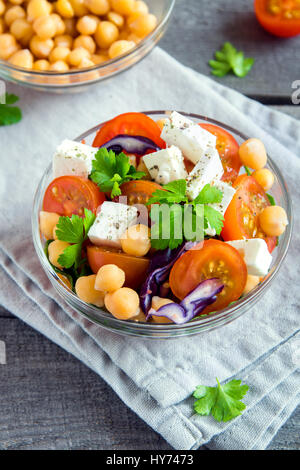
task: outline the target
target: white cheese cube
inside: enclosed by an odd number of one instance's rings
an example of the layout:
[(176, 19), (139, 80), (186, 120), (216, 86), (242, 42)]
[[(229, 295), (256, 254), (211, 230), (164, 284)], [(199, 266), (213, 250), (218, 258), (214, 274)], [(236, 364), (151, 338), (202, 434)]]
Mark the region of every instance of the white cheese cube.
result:
[(88, 232), (88, 236), (91, 242), (96, 245), (103, 245), (121, 249), (121, 244), (120, 240), (129, 226), (134, 224), (137, 218), (138, 212), (136, 207), (109, 201), (107, 201), (102, 204), (100, 213), (98, 214), (94, 223)]
[(91, 172), (92, 168), (92, 161), (98, 149), (88, 145), (65, 139), (57, 148), (53, 157), (53, 174), (54, 178), (67, 175), (73, 175), (88, 178), (88, 176)]
[(189, 174), (187, 178), (187, 194), (190, 200), (194, 200), (206, 184), (211, 184), (215, 180), (219, 180), (222, 176), (224, 172), (221, 160), (219, 156), (218, 151), (214, 148), (208, 147), (201, 159), (195, 166), (193, 170)]
[(171, 147), (143, 156), (143, 160), (151, 176), (157, 183), (162, 184), (167, 184), (172, 181), (180, 179), (184, 179), (188, 176), (185, 167), (182, 152), (176, 147), (171, 145)]
[(224, 215), (236, 191), (231, 185), (225, 182), (216, 180), (211, 183), (211, 185), (222, 191), (223, 195), (222, 201), (219, 203), (215, 203), (209, 205), (218, 211), (223, 215)]
[(197, 124), (174, 111), (166, 122), (161, 133), (161, 138), (169, 145), (174, 145), (180, 148), (186, 158), (196, 164), (203, 156), (208, 147), (216, 147), (216, 138), (214, 135), (202, 128)]
[(272, 257), (268, 250), (265, 240), (258, 238), (253, 238), (255, 239), (236, 240), (225, 242), (237, 249), (243, 257), (248, 269), (248, 274), (256, 276), (263, 276), (267, 275), (269, 269), (272, 261)]

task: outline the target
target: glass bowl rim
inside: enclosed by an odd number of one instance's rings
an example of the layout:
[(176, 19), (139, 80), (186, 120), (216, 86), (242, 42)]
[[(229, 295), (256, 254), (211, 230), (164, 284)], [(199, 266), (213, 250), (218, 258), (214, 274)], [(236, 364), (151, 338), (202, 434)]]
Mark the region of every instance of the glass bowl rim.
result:
[[(162, 324), (139, 322), (132, 320), (125, 321), (117, 319), (104, 310), (80, 300), (73, 291), (63, 284), (61, 280), (50, 264), (45, 254), (39, 232), (38, 215), (39, 205), (41, 198), (40, 190), (43, 182), (52, 168), (52, 164), (50, 163), (43, 174), (38, 184), (34, 197), (32, 215), (32, 228), (34, 245), (40, 261), (48, 276), (56, 283), (62, 286), (67, 297), (71, 298), (73, 302), (69, 304), (78, 313), (93, 322), (111, 331), (116, 331), (121, 334), (134, 335), (139, 336), (139, 333), (153, 333), (158, 332), (168, 334), (177, 331), (188, 330), (191, 334), (200, 332), (196, 327), (208, 330), (229, 323), (245, 313), (244, 307), (248, 305), (253, 301), (257, 301), (269, 286), (271, 282), (277, 275), (287, 253), (292, 235), (293, 221), (292, 201), (285, 181), (277, 165), (268, 154), (268, 162), (274, 171), (287, 204), (287, 214), (289, 223), (282, 237), (282, 242), (279, 244), (282, 250), (279, 258), (272, 271), (265, 280), (256, 287), (248, 294), (235, 302), (230, 306), (211, 314), (204, 316), (200, 316), (187, 323), (181, 325), (173, 324)], [(244, 134), (230, 126), (215, 119), (193, 113), (187, 113), (183, 111), (176, 111), (187, 117), (208, 122), (219, 126), (245, 140), (249, 138)], [(94, 133), (108, 121), (105, 121), (84, 132), (74, 140), (79, 141)], [(152, 110), (150, 111), (140, 111), (144, 114), (151, 116), (168, 116), (173, 111), (165, 110)], [(105, 320), (109, 319), (112, 324), (116, 326), (116, 329), (103, 325), (96, 317), (101, 316)], [(134, 333), (126, 331), (126, 326), (130, 330), (134, 330)], [(88, 313), (81, 310), (88, 309)]]
[[(136, 46), (125, 53), (113, 59), (110, 59), (100, 64), (96, 64), (93, 66), (80, 69), (69, 70), (65, 72), (47, 71), (41, 71), (19, 67), (8, 62), (0, 59), (0, 68), (28, 74), (30, 76), (41, 76), (58, 77), (58, 78), (75, 75), (83, 75), (88, 72), (97, 71), (104, 69), (108, 66), (114, 65), (142, 49), (146, 45), (152, 42), (153, 38), (162, 30), (169, 20), (176, 2), (176, 0), (170, 0), (170, 4), (166, 13), (161, 19), (156, 26), (155, 29), (139, 42)], [(57, 83), (56, 87), (65, 86)], [(82, 85), (85, 83), (81, 83), (78, 85)], [(109, 78), (109, 76), (102, 78)]]

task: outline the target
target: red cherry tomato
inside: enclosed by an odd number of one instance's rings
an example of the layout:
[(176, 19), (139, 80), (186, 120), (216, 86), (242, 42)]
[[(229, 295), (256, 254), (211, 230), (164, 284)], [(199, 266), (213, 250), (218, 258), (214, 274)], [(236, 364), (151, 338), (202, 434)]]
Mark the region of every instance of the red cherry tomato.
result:
[(273, 34), (280, 37), (291, 37), (300, 34), (300, 6), (298, 0), (255, 0), (255, 12), (258, 20), (264, 29)]

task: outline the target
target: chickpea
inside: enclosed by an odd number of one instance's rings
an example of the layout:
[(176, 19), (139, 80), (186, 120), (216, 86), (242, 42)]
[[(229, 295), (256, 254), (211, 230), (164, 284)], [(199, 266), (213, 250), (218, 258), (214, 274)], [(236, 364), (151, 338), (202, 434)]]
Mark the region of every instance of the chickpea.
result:
[(149, 236), (149, 229), (147, 225), (137, 224), (139, 225), (134, 225), (128, 228), (125, 233), (121, 239), (122, 250), (126, 253), (137, 257), (141, 257), (146, 255), (151, 248), (151, 244)]
[(102, 16), (107, 14), (110, 8), (110, 5), (108, 0), (85, 0), (85, 3), (88, 8), (93, 14)]
[(66, 18), (64, 19), (65, 27), (65, 34), (69, 35), (73, 37), (75, 37), (77, 34), (76, 26), (76, 22), (75, 18)]
[(0, 15), (1, 17), (4, 13), (6, 8), (6, 6), (3, 0), (0, 0)]
[(149, 9), (147, 5), (144, 1), (137, 0), (135, 3), (133, 11), (134, 14), (147, 14), (149, 13)]
[(164, 126), (167, 121), (167, 119), (160, 119), (156, 121), (156, 123), (162, 132)]
[(143, 38), (144, 37), (151, 33), (155, 28), (157, 24), (157, 19), (155, 15), (151, 14), (147, 14), (145, 15), (139, 15), (138, 17), (134, 17), (133, 20), (128, 22), (128, 24), (132, 32), (138, 36)]
[(108, 56), (107, 56), (103, 54), (92, 54), (91, 59), (94, 64), (94, 65), (98, 65), (108, 60), (109, 60)]
[(27, 49), (23, 49), (18, 51), (17, 51), (9, 58), (9, 62), (16, 66), (17, 66), (30, 69), (33, 67), (33, 56), (29, 50)]
[[(159, 308), (165, 305), (167, 305), (171, 303), (174, 303), (171, 299), (163, 298), (156, 296), (155, 295), (152, 299), (152, 308), (157, 311)], [(157, 323), (172, 323), (172, 321), (166, 317), (162, 317), (154, 315), (151, 316), (151, 317), (154, 322)]]
[(115, 24), (112, 23), (108, 21), (102, 21), (97, 27), (97, 29), (95, 33), (95, 38), (97, 45), (101, 48), (105, 49), (107, 48), (118, 39), (119, 33), (118, 29)]
[(145, 173), (144, 179), (149, 180), (151, 180), (152, 179), (147, 167), (146, 166), (142, 158), (141, 158), (139, 163), (137, 167), (137, 171), (140, 171)]
[(71, 51), (68, 57), (68, 63), (73, 66), (78, 67), (84, 57), (90, 59), (90, 54), (88, 50), (81, 47), (79, 48), (77, 48)]
[(75, 285), (75, 291), (78, 297), (83, 301), (97, 306), (98, 307), (104, 307), (104, 293), (98, 290), (95, 290), (94, 286), (96, 277), (94, 274), (89, 276), (83, 276), (78, 278)]
[(278, 206), (269, 206), (262, 210), (262, 211), (259, 215), (259, 222), (260, 226), (264, 233), (268, 236), (280, 236), (285, 230), (288, 224), (288, 220), (287, 215), (285, 211), (282, 207)]
[(91, 36), (85, 35), (81, 35), (76, 38), (75, 38), (73, 47), (76, 48), (83, 48), (89, 51), (91, 53), (89, 54), (94, 54), (96, 49), (96, 45), (95, 42)]
[(79, 62), (78, 68), (86, 68), (91, 67), (95, 65), (93, 61), (90, 59), (86, 57), (84, 57), (80, 63)]
[(6, 30), (6, 25), (3, 18), (0, 18), (0, 35), (4, 33)]
[(111, 3), (113, 10), (122, 15), (129, 15), (133, 13), (134, 13), (134, 11), (136, 4), (135, 0), (111, 0)]
[(256, 180), (263, 188), (266, 191), (270, 189), (273, 186), (274, 182), (274, 176), (272, 172), (268, 169), (266, 168), (262, 168), (262, 169), (255, 171), (252, 175)]
[(109, 53), (109, 57), (112, 59), (120, 55), (124, 54), (135, 47), (137, 45), (132, 41), (121, 40), (114, 42), (110, 47), (108, 53)]
[(243, 293), (243, 295), (246, 295), (252, 290), (260, 283), (260, 279), (258, 276), (250, 275), (248, 273), (246, 284)]
[(39, 38), (44, 39), (52, 38), (55, 36), (56, 32), (56, 23), (52, 16), (43, 16), (36, 19), (33, 24), (33, 29)]
[(265, 147), (261, 140), (254, 138), (252, 138), (244, 142), (243, 142), (239, 149), (239, 153), (240, 159), (243, 165), (248, 166), (253, 169), (258, 170), (262, 169), (267, 163), (267, 155)]
[(64, 268), (59, 264), (58, 259), (59, 257), (68, 246), (71, 246), (67, 242), (59, 240), (54, 240), (54, 241), (50, 243), (48, 247), (48, 251), (49, 261), (56, 267), (60, 269)]
[(66, 47), (59, 46), (53, 48), (49, 55), (49, 61), (52, 63), (59, 61), (66, 61), (70, 53), (70, 49)]
[(11, 24), (10, 29), (10, 31), (13, 36), (24, 45), (27, 45), (33, 34), (33, 30), (32, 26), (26, 19), (20, 18), (21, 19), (17, 19)]
[(62, 72), (66, 72), (69, 70), (69, 66), (66, 62), (62, 60), (58, 60), (58, 61), (51, 63), (49, 69), (51, 71)]
[(123, 286), (125, 282), (125, 272), (117, 266), (113, 264), (108, 264), (101, 267), (98, 271), (95, 283), (95, 288), (102, 291), (109, 292), (115, 291)]
[(56, 27), (56, 29), (55, 36), (64, 34), (66, 29), (66, 26), (63, 20), (58, 14), (54, 13), (49, 16), (53, 19)]
[[(43, 59), (42, 59), (35, 61), (33, 65), (33, 69), (39, 71), (45, 71), (49, 70), (50, 64), (47, 60)], [(56, 229), (56, 225), (53, 230), (53, 234)], [(56, 239), (56, 236), (53, 235), (53, 239)]]
[(16, 19), (25, 18), (26, 14), (24, 9), (20, 6), (17, 5), (10, 8), (5, 12), (4, 19), (8, 27), (13, 23)]
[(7, 33), (2, 33), (4, 34), (0, 34), (0, 59), (5, 60), (6, 60), (14, 53), (18, 50), (18, 46), (15, 39), (11, 34)]
[(59, 14), (64, 18), (73, 18), (74, 16), (74, 10), (70, 1), (68, 0), (58, 0), (56, 3), (56, 9)]
[(53, 235), (53, 230), (57, 223), (58, 223), (59, 219), (60, 216), (56, 213), (41, 211), (40, 214), (40, 230), (42, 234), (46, 239), (50, 239), (54, 238)]
[(36, 35), (31, 38), (30, 43), (30, 49), (36, 58), (41, 59), (48, 58), (49, 55), (54, 46), (54, 41), (51, 39), (41, 39)]
[(90, 12), (85, 4), (85, 0), (70, 0), (70, 2), (74, 11), (75, 16), (80, 17), (81, 17), (88, 14)]
[(106, 294), (104, 300), (105, 306), (110, 313), (114, 316), (119, 319), (126, 320), (138, 315), (139, 311), (139, 297), (137, 293), (132, 289), (123, 287), (113, 292)]
[(71, 291), (72, 289), (71, 283), (67, 276), (64, 275), (60, 273), (56, 273), (59, 278), (63, 283), (66, 287), (67, 286)]
[(69, 35), (59, 35), (54, 38), (54, 43), (55, 47), (65, 47), (71, 49), (72, 49), (73, 42), (73, 38)]
[(140, 307), (138, 310), (137, 316), (136, 314), (132, 319), (133, 320), (137, 322), (146, 322), (146, 317), (144, 313)]
[(132, 41), (136, 44), (137, 44), (143, 39), (141, 38), (136, 35), (132, 33), (131, 33), (127, 36), (127, 40), (132, 42)]
[(29, 22), (33, 21), (37, 18), (41, 16), (49, 15), (51, 13), (52, 9), (52, 5), (46, 0), (30, 0), (30, 1), (27, 6), (27, 18)]
[(96, 16), (90, 15), (86, 15), (82, 17), (77, 21), (76, 27), (80, 34), (85, 35), (91, 35), (95, 33), (97, 29), (98, 23), (99, 25), (99, 20)]
[(16, 5), (20, 5), (25, 1), (23, 0), (10, 0), (10, 3)]
[(107, 14), (107, 19), (111, 22), (115, 24), (118, 28), (121, 28), (124, 24), (124, 20), (123, 16), (115, 12), (111, 11)]

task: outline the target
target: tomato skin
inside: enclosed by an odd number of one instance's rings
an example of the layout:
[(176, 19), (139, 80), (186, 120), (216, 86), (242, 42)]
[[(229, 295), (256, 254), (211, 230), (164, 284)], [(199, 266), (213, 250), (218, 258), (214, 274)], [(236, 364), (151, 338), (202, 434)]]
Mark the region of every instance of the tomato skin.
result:
[(264, 29), (274, 35), (280, 37), (291, 37), (300, 34), (300, 18), (289, 19), (281, 18), (280, 14), (276, 15), (268, 12), (267, 7), (269, 0), (255, 0), (254, 7), (256, 16), (259, 22)]
[[(224, 219), (224, 223), (221, 235), (225, 241), (255, 238), (259, 237), (264, 238), (268, 246), (269, 251), (272, 252), (276, 245), (277, 240), (276, 237), (267, 237), (260, 231), (258, 221), (258, 216), (262, 209), (270, 205), (269, 200), (264, 190), (252, 176), (240, 175), (233, 184), (233, 187), (237, 190), (225, 213)], [(245, 225), (245, 220), (250, 221), (249, 226)]]
[(146, 115), (142, 113), (124, 113), (105, 123), (98, 131), (95, 137), (93, 144), (94, 147), (100, 147), (117, 135), (122, 134), (142, 136), (150, 139), (154, 142), (161, 148), (165, 148), (166, 146), (165, 142), (160, 138), (161, 131), (156, 122)]
[(200, 123), (200, 126), (217, 137), (217, 141), (216, 146), (220, 156), (224, 170), (222, 181), (229, 182), (234, 182), (238, 175), (242, 164), (239, 157), (239, 145), (232, 135), (224, 129), (218, 126), (207, 123)]
[(53, 180), (46, 189), (43, 202), (43, 211), (54, 212), (62, 216), (71, 216), (73, 213), (81, 216), (85, 215), (83, 209), (86, 208), (96, 214), (97, 209), (106, 199), (104, 193), (101, 192), (96, 184), (89, 180), (78, 176), (62, 176)]
[(122, 196), (126, 196), (128, 199), (128, 205), (141, 204), (146, 204), (152, 195), (156, 190), (163, 190), (162, 186), (154, 182), (142, 180), (134, 180), (123, 183), (120, 187), (122, 194)]
[[(242, 294), (246, 284), (247, 276), (247, 267), (242, 257), (236, 249), (227, 249), (232, 247), (224, 242), (217, 240), (210, 239), (205, 241), (181, 256), (175, 263), (171, 271), (169, 281), (171, 289), (174, 295), (181, 300), (187, 296), (201, 281), (212, 278), (220, 278), (224, 284), (224, 290), (217, 296), (217, 300), (203, 311), (202, 315), (207, 313), (225, 308), (230, 303), (238, 299)], [(210, 263), (214, 263), (212, 268)], [(219, 263), (223, 263), (223, 266)]]
[(92, 245), (87, 245), (87, 255), (88, 261), (93, 273), (97, 274), (97, 273), (101, 266), (108, 264), (114, 264), (125, 271), (125, 286), (130, 287), (137, 290), (142, 284), (146, 278), (150, 260), (143, 257), (138, 258), (124, 253), (120, 250)]

